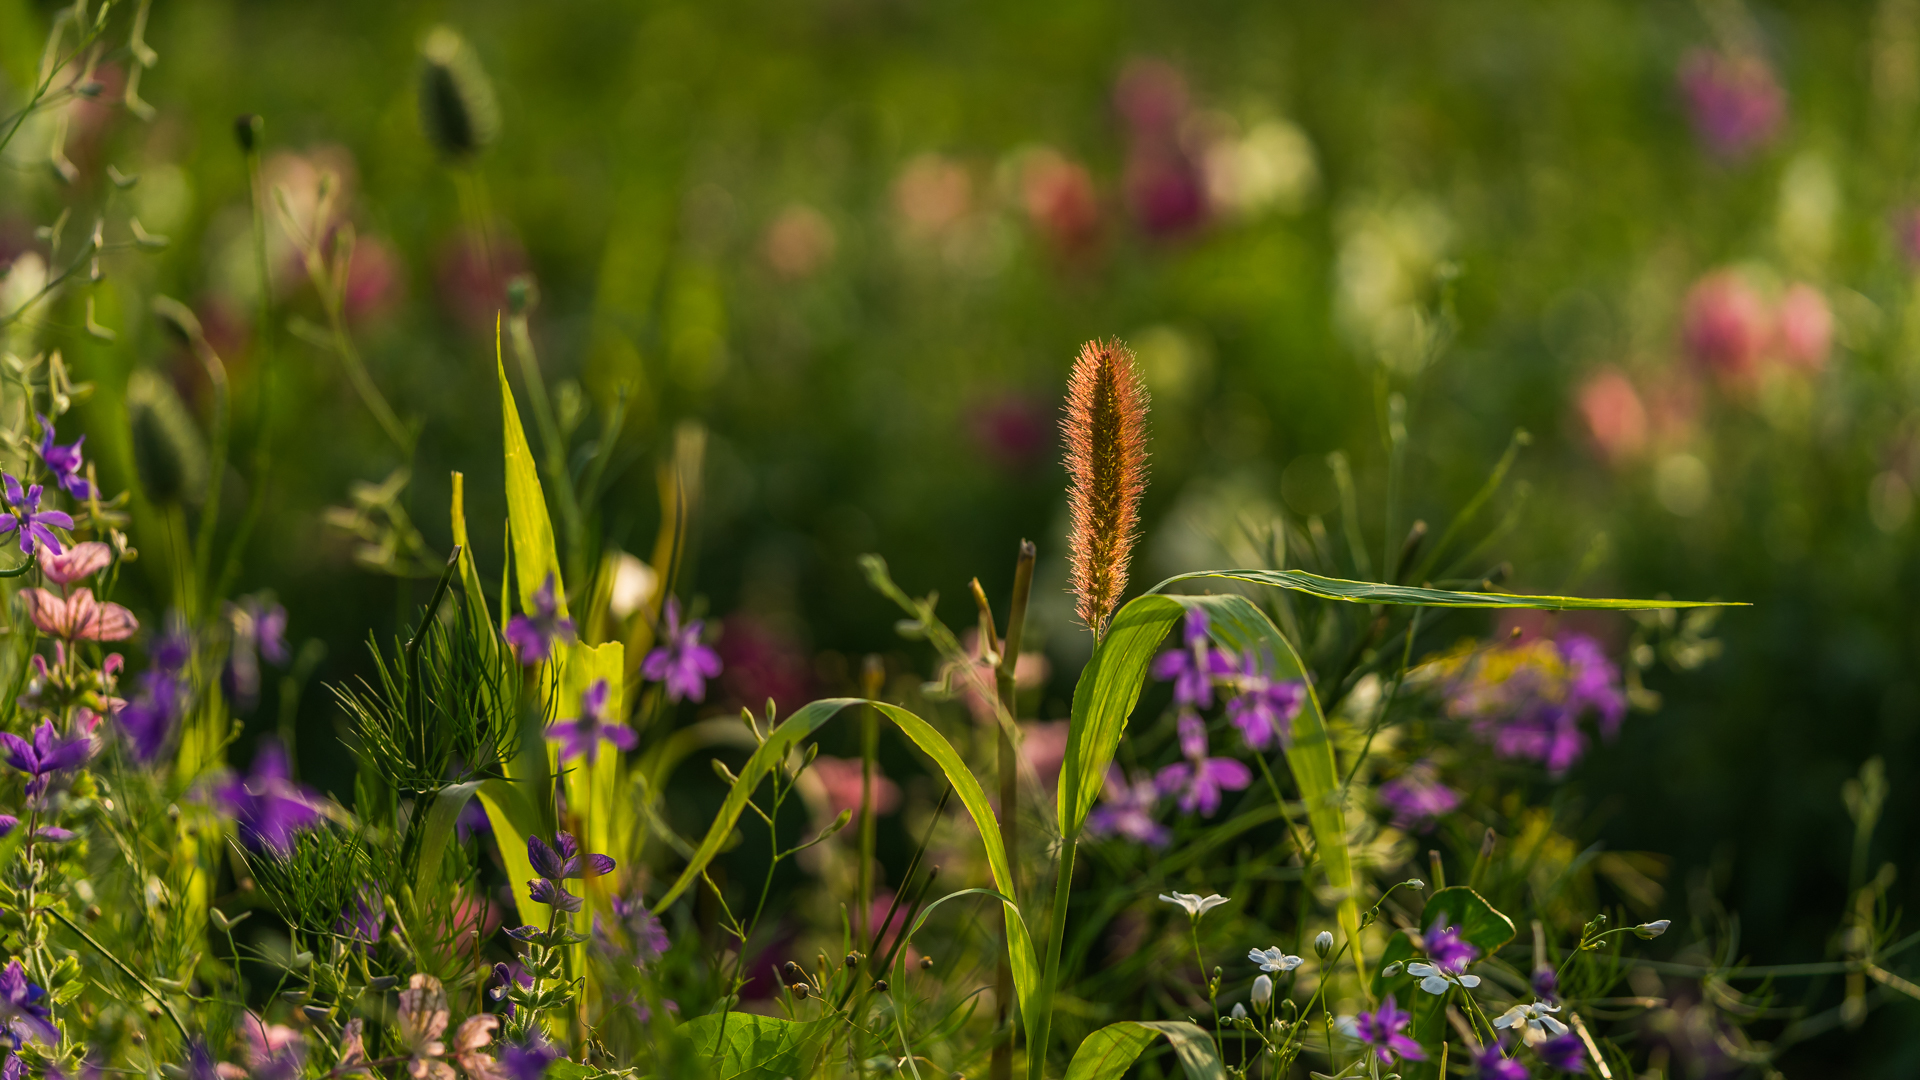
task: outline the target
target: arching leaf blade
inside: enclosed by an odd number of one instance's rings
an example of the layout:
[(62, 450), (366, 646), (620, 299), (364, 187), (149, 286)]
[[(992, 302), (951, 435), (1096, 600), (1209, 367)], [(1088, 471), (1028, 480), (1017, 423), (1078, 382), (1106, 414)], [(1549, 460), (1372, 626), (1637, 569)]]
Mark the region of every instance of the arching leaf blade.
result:
[(1726, 606), (1750, 606), (1743, 602), (1630, 599), (1615, 599), (1457, 591), (1331, 578), (1296, 570), (1236, 569), (1187, 573), (1167, 579), (1154, 587), (1156, 593), (1179, 581), (1203, 579), (1230, 579), (1281, 588), (1330, 600), (1358, 603), (1440, 607), (1554, 610), (1646, 610)]

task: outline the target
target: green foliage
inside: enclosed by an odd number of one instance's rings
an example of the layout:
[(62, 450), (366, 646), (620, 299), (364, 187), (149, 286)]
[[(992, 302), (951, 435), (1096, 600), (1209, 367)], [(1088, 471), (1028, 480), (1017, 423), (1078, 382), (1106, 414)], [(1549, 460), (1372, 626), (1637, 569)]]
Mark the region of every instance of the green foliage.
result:
[(1423, 931), (1437, 925), (1459, 927), (1462, 938), (1477, 947), (1483, 956), (1491, 956), (1513, 939), (1515, 930), (1512, 920), (1497, 910), (1475, 891), (1467, 886), (1451, 886), (1435, 891), (1430, 897), (1421, 915), (1420, 925)]
[(289, 851), (279, 853), (271, 849), (246, 852), (246, 861), (256, 883), (286, 924), (322, 938), (338, 933), (344, 921), (351, 921), (352, 909), (370, 883), (386, 879), (391, 870), (361, 835), (342, 827), (330, 826), (298, 832)]
[(735, 1012), (702, 1016), (683, 1024), (678, 1031), (693, 1044), (705, 1075), (741, 1080), (774, 1080), (811, 1075), (821, 1040), (830, 1033), (831, 1024), (826, 1021), (798, 1022), (782, 1018)]
[(1336, 579), (1296, 570), (1244, 570), (1201, 571), (1173, 576), (1154, 588), (1156, 592), (1176, 582), (1203, 579), (1232, 579), (1281, 588), (1325, 599), (1364, 604), (1384, 604), (1450, 608), (1482, 608), (1548, 610), (1554, 611), (1593, 610), (1639, 611), (1678, 608), (1748, 606), (1739, 602), (1610, 599), (1469, 592)]
[(1157, 1039), (1165, 1038), (1172, 1047), (1187, 1080), (1225, 1080), (1226, 1072), (1207, 1033), (1191, 1023), (1176, 1021), (1123, 1021), (1100, 1028), (1086, 1038), (1075, 1053), (1066, 1071), (1066, 1080), (1116, 1080), (1125, 1075), (1142, 1053)]

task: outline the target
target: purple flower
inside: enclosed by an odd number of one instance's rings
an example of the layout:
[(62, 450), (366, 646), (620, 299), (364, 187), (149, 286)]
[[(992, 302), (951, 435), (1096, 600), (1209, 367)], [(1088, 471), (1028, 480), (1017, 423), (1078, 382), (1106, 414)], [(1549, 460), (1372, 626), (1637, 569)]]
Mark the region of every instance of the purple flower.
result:
[(551, 654), (553, 639), (557, 637), (569, 642), (574, 639), (575, 629), (572, 620), (559, 617), (554, 575), (549, 573), (533, 597), (534, 612), (514, 616), (507, 625), (505, 636), (523, 665), (531, 665), (547, 660)]
[(644, 969), (666, 952), (670, 945), (670, 941), (661, 922), (639, 898), (629, 899), (616, 895), (610, 901), (616, 924), (625, 935), (625, 944), (613, 942), (597, 915), (594, 921), (594, 933), (604, 949), (617, 950), (631, 957), (634, 966)]
[(584, 903), (583, 899), (568, 892), (555, 881), (543, 877), (528, 882), (529, 896), (534, 902), (556, 907), (569, 913), (576, 913), (583, 909)]
[(1732, 55), (1694, 49), (1684, 58), (1678, 78), (1696, 133), (1712, 152), (1725, 159), (1743, 158), (1774, 139), (1786, 115), (1786, 97), (1768, 64), (1757, 55)]
[(214, 792), (215, 801), (238, 823), (240, 839), (250, 847), (265, 848), (284, 853), (291, 849), (295, 832), (318, 824), (321, 815), (317, 794), (291, 780), (284, 749), (275, 741), (267, 740), (262, 743), (255, 756), (252, 774), (246, 778), (234, 777), (217, 786)]
[(1563, 704), (1538, 701), (1529, 704), (1510, 722), (1494, 730), (1493, 742), (1496, 753), (1502, 756), (1533, 760), (1544, 764), (1551, 776), (1560, 777), (1584, 754), (1587, 739), (1579, 727), (1578, 714)]
[(1459, 794), (1439, 782), (1433, 766), (1427, 762), (1420, 762), (1408, 768), (1397, 777), (1380, 786), (1378, 796), (1381, 804), (1391, 811), (1394, 825), (1399, 828), (1426, 831), (1436, 819), (1454, 810), (1461, 803)]
[(1375, 1013), (1362, 1013), (1355, 1017), (1355, 1038), (1373, 1048), (1381, 1062), (1391, 1062), (1395, 1056), (1408, 1060), (1425, 1060), (1425, 1054), (1414, 1040), (1400, 1032), (1411, 1022), (1411, 1015), (1400, 1010), (1395, 999), (1388, 995)]
[(1589, 707), (1599, 715), (1600, 729), (1604, 737), (1611, 739), (1617, 734), (1627, 709), (1627, 700), (1622, 686), (1619, 669), (1608, 659), (1599, 643), (1590, 636), (1571, 633), (1557, 642), (1567, 673), (1566, 705), (1570, 711), (1577, 714)]
[(1235, 678), (1240, 692), (1227, 703), (1227, 717), (1240, 730), (1250, 750), (1263, 751), (1277, 738), (1282, 747), (1291, 744), (1291, 722), (1305, 699), (1305, 683), (1300, 680), (1273, 681), (1266, 673), (1271, 666), (1264, 654), (1249, 650), (1241, 656)]
[(610, 688), (606, 679), (594, 681), (582, 695), (578, 719), (553, 724), (548, 735), (562, 741), (559, 757), (562, 762), (583, 756), (590, 765), (596, 761), (600, 742), (605, 741), (622, 750), (632, 750), (637, 743), (636, 733), (624, 724), (610, 721), (606, 714)]
[(44, 462), (53, 473), (56, 484), (76, 500), (86, 500), (92, 496), (92, 488), (82, 474), (85, 467), (81, 449), (85, 439), (84, 434), (70, 445), (63, 447), (56, 445), (54, 424), (42, 414), (38, 418), (43, 434), (39, 452)]
[(31, 554), (37, 542), (57, 554), (63, 550), (61, 542), (48, 526), (72, 529), (74, 524), (69, 514), (55, 510), (40, 511), (39, 507), (43, 490), (42, 485), (34, 484), (23, 491), (19, 480), (9, 474), (0, 473), (0, 481), (4, 482), (5, 497), (9, 514), (0, 521), (0, 536), (18, 529), (20, 550)]
[[(40, 826), (35, 829), (34, 835), (36, 839), (54, 842), (62, 842), (73, 839), (76, 834), (68, 829), (51, 826)], [(19, 819), (12, 815), (0, 814), (0, 838), (9, 835), (19, 824)]]
[(184, 1071), (187, 1080), (219, 1080), (218, 1065), (205, 1039), (200, 1036), (194, 1036), (187, 1043), (187, 1060)]
[(385, 906), (379, 891), (370, 885), (363, 885), (339, 916), (334, 929), (336, 934), (347, 941), (358, 945), (369, 954), (378, 942), (385, 925)]
[(456, 835), (459, 840), (464, 842), (477, 836), (491, 833), (491, 822), (480, 799), (469, 799), (456, 820)]
[(506, 1045), (502, 1048), (499, 1057), (499, 1064), (511, 1080), (541, 1080), (548, 1068), (560, 1055), (551, 1045), (535, 1036), (526, 1043)]
[(13, 959), (0, 972), (0, 1019), (17, 1051), (27, 1039), (35, 1039), (49, 1047), (56, 1045), (60, 1037), (45, 1001), (46, 991), (28, 980), (19, 959)]
[(286, 612), (283, 606), (269, 602), (258, 596), (250, 596), (235, 604), (226, 604), (226, 613), (232, 630), (231, 645), (227, 662), (222, 672), (222, 687), (241, 712), (249, 712), (257, 705), (260, 687), (260, 658), (264, 657), (275, 665), (284, 665), (289, 657), (285, 640)]
[(130, 748), (136, 761), (141, 764), (150, 763), (156, 758), (171, 732), (183, 704), (183, 685), (172, 674), (157, 670), (149, 670), (140, 676), (141, 692), (116, 713), (116, 718), (127, 737)]
[(1544, 967), (1535, 970), (1531, 977), (1531, 987), (1535, 997), (1550, 1004), (1558, 1002), (1557, 974), (1552, 968)]
[(1189, 761), (1166, 766), (1157, 773), (1156, 781), (1162, 795), (1179, 793), (1178, 808), (1187, 813), (1198, 811), (1204, 816), (1212, 816), (1219, 808), (1222, 790), (1242, 790), (1251, 783), (1251, 772), (1244, 764), (1232, 759), (1207, 757), (1207, 738), (1204, 724), (1198, 716), (1185, 711), (1179, 718), (1179, 737), (1183, 753)]
[(1142, 777), (1128, 782), (1118, 765), (1109, 767), (1101, 803), (1089, 813), (1086, 824), (1088, 832), (1096, 836), (1117, 836), (1152, 847), (1165, 847), (1171, 840), (1171, 832), (1167, 827), (1154, 820), (1152, 813), (1160, 794), (1152, 778)]
[(1480, 957), (1480, 950), (1462, 937), (1459, 927), (1443, 925), (1444, 919), (1437, 920), (1424, 936), (1423, 945), (1429, 959), (1435, 967), (1448, 974), (1456, 975), (1464, 971), (1469, 964)]
[(642, 666), (642, 676), (649, 681), (664, 682), (669, 702), (687, 700), (700, 701), (704, 699), (706, 680), (717, 676), (723, 668), (717, 652), (702, 643), (704, 620), (693, 620), (682, 627), (677, 599), (669, 597), (665, 608), (666, 627), (661, 639), (664, 643), (647, 654)]
[(492, 983), (486, 993), (496, 1001), (506, 1001), (506, 1014), (510, 1017), (515, 1014), (516, 1006), (509, 995), (515, 986), (525, 989), (532, 989), (536, 983), (533, 977), (518, 961), (496, 963), (493, 970)]
[(1501, 1045), (1494, 1043), (1486, 1046), (1475, 1058), (1475, 1080), (1528, 1080), (1528, 1071), (1522, 1063), (1506, 1056)]
[(86, 761), (92, 752), (91, 740), (85, 735), (59, 736), (50, 721), (44, 721), (34, 730), (32, 743), (14, 734), (0, 732), (0, 747), (4, 747), (4, 758), (8, 764), (30, 776), (25, 793), (30, 798), (34, 798), (45, 792), (53, 774), (75, 768)]
[(1541, 1061), (1550, 1067), (1563, 1072), (1585, 1072), (1586, 1051), (1583, 1042), (1577, 1033), (1570, 1031), (1535, 1044), (1534, 1049)]
[(5, 1060), (4, 1064), (0, 1064), (0, 1080), (27, 1080), (27, 1068), (23, 1059), (17, 1054), (9, 1052)]
[(1166, 651), (1155, 658), (1151, 671), (1155, 679), (1174, 682), (1174, 701), (1177, 707), (1203, 709), (1213, 706), (1213, 678), (1234, 674), (1232, 658), (1225, 653), (1212, 648), (1208, 634), (1208, 616), (1198, 608), (1187, 611), (1183, 624), (1183, 643), (1181, 648)]
[(614, 859), (602, 854), (580, 854), (577, 839), (569, 833), (558, 832), (554, 846), (550, 846), (538, 836), (529, 836), (527, 844), (528, 859), (533, 868), (542, 878), (552, 881), (560, 881), (584, 876), (590, 867), (593, 876), (603, 876), (611, 873), (615, 867)]

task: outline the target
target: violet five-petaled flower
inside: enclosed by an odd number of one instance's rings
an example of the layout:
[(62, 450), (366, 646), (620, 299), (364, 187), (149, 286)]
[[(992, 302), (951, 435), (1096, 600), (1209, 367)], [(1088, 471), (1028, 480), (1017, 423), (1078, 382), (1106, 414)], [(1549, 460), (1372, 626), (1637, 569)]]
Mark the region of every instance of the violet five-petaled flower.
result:
[(29, 981), (20, 960), (14, 958), (0, 972), (0, 1023), (3, 1023), (15, 1049), (19, 1049), (27, 1039), (35, 1039), (50, 1047), (58, 1043), (60, 1036), (45, 1002), (46, 990)]
[(1235, 673), (1231, 656), (1212, 647), (1208, 633), (1208, 618), (1204, 611), (1193, 608), (1184, 617), (1182, 647), (1159, 654), (1154, 660), (1151, 671), (1155, 679), (1174, 682), (1174, 703), (1183, 708), (1208, 709), (1213, 703), (1213, 680)]
[(18, 530), (20, 551), (31, 554), (37, 543), (56, 553), (63, 551), (62, 542), (49, 526), (72, 529), (74, 524), (69, 514), (55, 510), (39, 510), (43, 487), (36, 484), (23, 489), (20, 481), (10, 474), (0, 473), (0, 483), (3, 483), (8, 513), (0, 519), (0, 536)]
[(1223, 790), (1242, 790), (1250, 784), (1252, 773), (1245, 764), (1232, 759), (1209, 757), (1205, 725), (1198, 715), (1184, 711), (1178, 719), (1179, 742), (1187, 761), (1164, 766), (1157, 774), (1156, 781), (1162, 794), (1178, 794), (1178, 806), (1182, 812), (1211, 816), (1219, 810)]
[(559, 1052), (550, 1044), (542, 1040), (536, 1035), (526, 1043), (503, 1045), (499, 1055), (499, 1064), (511, 1080), (541, 1080), (548, 1068), (559, 1056)]
[(1272, 666), (1263, 651), (1249, 650), (1242, 654), (1233, 675), (1239, 691), (1227, 704), (1227, 717), (1241, 732), (1249, 748), (1257, 751), (1264, 750), (1277, 739), (1282, 747), (1291, 745), (1291, 722), (1300, 709), (1305, 697), (1305, 683), (1300, 680), (1274, 681), (1267, 673)]
[(42, 440), (38, 449), (42, 459), (53, 474), (56, 484), (75, 500), (88, 500), (94, 492), (83, 474), (85, 466), (81, 448), (85, 440), (84, 434), (67, 446), (57, 446), (54, 424), (42, 414), (38, 417), (42, 432)]
[(557, 638), (571, 642), (576, 632), (572, 620), (560, 616), (554, 575), (550, 572), (532, 596), (533, 611), (513, 616), (506, 628), (505, 635), (522, 665), (532, 665), (546, 660), (552, 655), (553, 641)]
[(582, 693), (579, 716), (575, 719), (554, 724), (549, 730), (549, 736), (561, 741), (560, 760), (565, 761), (583, 757), (590, 765), (596, 760), (602, 740), (621, 750), (632, 750), (638, 742), (633, 729), (608, 717), (610, 687), (607, 679), (599, 679)]
[(605, 948), (631, 958), (634, 966), (644, 969), (668, 950), (670, 941), (663, 925), (640, 898), (613, 896), (610, 903), (615, 925), (624, 933), (626, 940), (624, 946), (614, 943), (597, 915), (594, 921), (595, 937)]
[(31, 742), (11, 733), (0, 732), (0, 743), (7, 763), (30, 777), (25, 790), (28, 798), (35, 798), (44, 793), (55, 773), (73, 769), (85, 762), (92, 752), (91, 740), (85, 734), (59, 735), (50, 721), (44, 721), (34, 730)]
[(558, 832), (552, 847), (538, 836), (529, 836), (527, 846), (529, 862), (539, 878), (528, 882), (529, 899), (572, 913), (580, 911), (584, 904), (583, 899), (567, 892), (561, 882), (586, 875), (599, 876), (611, 873), (615, 866), (614, 860), (604, 854), (582, 854), (576, 839), (566, 832)]
[(246, 777), (234, 777), (219, 785), (214, 792), (216, 801), (238, 824), (241, 841), (250, 847), (285, 852), (292, 848), (296, 832), (317, 824), (321, 816), (318, 797), (309, 789), (291, 780), (285, 751), (277, 742), (265, 741), (256, 752), (252, 773)]
[(1444, 917), (1436, 920), (1423, 937), (1423, 945), (1432, 964), (1444, 974), (1455, 975), (1465, 971), (1468, 964), (1480, 957), (1480, 950), (1470, 942), (1464, 939), (1458, 926), (1445, 925)]
[(662, 645), (649, 652), (642, 665), (642, 675), (647, 680), (664, 684), (668, 700), (675, 703), (685, 700), (700, 701), (704, 700), (706, 680), (718, 676), (723, 668), (718, 652), (703, 643), (704, 620), (692, 620), (682, 626), (678, 601), (670, 596), (665, 605), (665, 627), (661, 637)]
[(1585, 1072), (1586, 1051), (1582, 1040), (1577, 1033), (1570, 1031), (1536, 1044), (1534, 1050), (1540, 1060), (1552, 1068), (1565, 1072)]
[(1425, 1060), (1425, 1053), (1413, 1039), (1401, 1033), (1411, 1021), (1411, 1014), (1400, 1010), (1395, 999), (1387, 995), (1374, 1013), (1359, 1013), (1355, 1018), (1354, 1033), (1357, 1039), (1371, 1048), (1382, 1062), (1390, 1062), (1396, 1056), (1405, 1060)]
[(1118, 766), (1109, 766), (1101, 803), (1089, 813), (1086, 824), (1087, 831), (1096, 836), (1117, 836), (1153, 847), (1164, 847), (1172, 840), (1171, 830), (1153, 819), (1152, 813), (1159, 797), (1158, 787), (1150, 777), (1140, 777), (1129, 781)]

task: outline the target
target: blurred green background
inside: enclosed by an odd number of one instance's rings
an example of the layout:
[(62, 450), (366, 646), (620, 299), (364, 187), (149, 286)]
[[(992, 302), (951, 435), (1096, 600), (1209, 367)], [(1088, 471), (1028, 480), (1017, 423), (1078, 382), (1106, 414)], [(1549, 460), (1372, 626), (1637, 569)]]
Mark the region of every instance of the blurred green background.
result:
[[(1515, 525), (1484, 561), (1510, 560), (1514, 589), (1749, 599), (1714, 628), (1723, 652), (1688, 672), (1648, 675), (1665, 702), (1565, 781), (1607, 846), (1670, 854), (1667, 893), (1699, 919), (1711, 894), (1740, 918), (1742, 949), (1760, 963), (1825, 957), (1856, 860), (1840, 785), (1880, 754), (1894, 794), (1862, 866), (1906, 871), (1892, 893), (1913, 901), (1919, 583), (1912, 501), (1920, 476), (1920, 315), (1913, 205), (1920, 128), (1920, 4), (1520, 3), (1301, 5), (916, 2), (313, 4), (157, 0), (148, 35), (161, 60), (139, 87), (158, 113), (76, 112), (65, 149), (142, 176), (126, 193), (65, 190), (25, 137), (0, 178), (0, 253), (11, 260), (68, 201), (122, 199), (169, 248), (113, 264), (98, 317), (120, 333), (111, 345), (84, 336), (70, 304), (43, 331), (101, 391), (80, 410), (111, 491), (131, 483), (117, 395), (134, 366), (159, 365), (204, 409), (191, 363), (140, 312), (154, 291), (194, 304), (248, 394), (261, 352), (235, 114), (261, 113), (268, 179), (310, 199), (321, 168), (341, 175), (341, 215), (358, 229), (350, 321), (378, 384), (424, 430), (404, 503), (434, 553), (447, 550), (448, 471), (465, 470), (483, 574), (500, 566), (499, 421), (489, 338), (506, 271), (524, 268), (539, 284), (533, 326), (547, 380), (587, 443), (619, 385), (634, 393), (601, 517), (609, 545), (648, 555), (660, 514), (655, 475), (684, 419), (710, 431), (688, 593), (723, 624), (728, 675), (712, 709), (849, 690), (862, 653), (897, 650), (892, 611), (859, 578), (856, 555), (883, 552), (905, 588), (942, 591), (955, 625), (969, 624), (968, 577), (1003, 596), (1022, 536), (1043, 551), (1037, 630), (1055, 663), (1044, 717), (1060, 717), (1087, 644), (1065, 598), (1056, 403), (1079, 343), (1112, 334), (1137, 348), (1153, 395), (1153, 475), (1135, 581), (1251, 557), (1241, 524), (1335, 513), (1329, 451), (1350, 455), (1374, 567), (1414, 517), (1441, 524), (1480, 484), (1518, 427), (1533, 437), (1495, 509)], [(349, 786), (336, 706), (321, 685), (363, 671), (367, 628), (384, 637), (431, 585), (366, 572), (323, 512), (402, 464), (327, 353), (278, 326), (277, 467), (240, 587), (275, 589), (291, 611), (292, 638), (326, 644), (302, 699), (300, 747), (308, 774)], [(421, 40), (441, 21), (466, 35), (499, 95), (500, 137), (461, 179), (422, 135), (415, 92)], [(1900, 1076), (1920, 1064), (1907, 1001), (1820, 1049)], [(0, 0), (0, 56), (11, 97), (29, 80), (51, 5)], [(1390, 524), (1383, 444), (1390, 393), (1405, 395), (1410, 457)], [(302, 275), (276, 237), (274, 286), (284, 313), (316, 318)], [(472, 254), (476, 220), (493, 232), (494, 274)], [(1632, 625), (1592, 626), (1619, 649)], [(166, 594), (155, 574), (143, 619)]]

